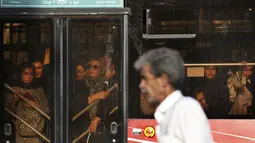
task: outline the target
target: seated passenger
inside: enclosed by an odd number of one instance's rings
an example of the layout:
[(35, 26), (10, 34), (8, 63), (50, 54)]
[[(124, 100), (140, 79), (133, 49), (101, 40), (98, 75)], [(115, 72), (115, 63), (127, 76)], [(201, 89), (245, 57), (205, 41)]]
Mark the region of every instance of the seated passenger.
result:
[(224, 85), (224, 83), (217, 75), (217, 70), (215, 66), (207, 66), (209, 67), (205, 67), (205, 76), (203, 79), (199, 80), (197, 80), (193, 83), (192, 88), (193, 89), (201, 88), (204, 92), (205, 97), (209, 106), (210, 106), (210, 110), (208, 110), (208, 118), (217, 118), (221, 119), (228, 118), (229, 101), (228, 98), (228, 89), (226, 85)]
[(194, 90), (194, 94), (193, 94), (195, 99), (199, 102), (201, 106), (204, 110), (207, 116), (208, 112), (208, 109), (209, 105), (207, 104), (206, 99), (204, 93), (201, 89), (196, 89)]

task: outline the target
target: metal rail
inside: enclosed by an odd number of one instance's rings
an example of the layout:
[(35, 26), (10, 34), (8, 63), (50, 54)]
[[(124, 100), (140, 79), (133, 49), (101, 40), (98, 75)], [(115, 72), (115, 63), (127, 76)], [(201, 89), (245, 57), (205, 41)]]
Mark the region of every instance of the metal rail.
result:
[(29, 128), (36, 134), (41, 138), (47, 142), (47, 143), (51, 143), (51, 141), (49, 139), (42, 135), (42, 134), (32, 127), (27, 123), (19, 117), (10, 111), (9, 109), (5, 108), (6, 111), (14, 117), (25, 125)]
[[(90, 104), (83, 109), (77, 114), (72, 118), (72, 121), (74, 121), (78, 118), (84, 113), (90, 109), (92, 107), (97, 104), (100, 100), (98, 100)], [(110, 92), (115, 88), (117, 88), (118, 84), (116, 84), (112, 86), (108, 91), (109, 92)]]
[(21, 95), (19, 94), (12, 88), (6, 83), (4, 83), (4, 86), (8, 89), (15, 94), (21, 98), (19, 99), (21, 99), (25, 102), (29, 104), (31, 106), (37, 111), (40, 113), (46, 118), (50, 121), (51, 119), (51, 117), (49, 116), (40, 109), (33, 104)]
[(255, 63), (244, 63), (246, 64), (240, 63), (196, 63), (198, 64), (194, 63), (190, 63), (192, 64), (184, 64), (184, 66), (189, 67), (205, 66), (254, 66), (255, 64)]

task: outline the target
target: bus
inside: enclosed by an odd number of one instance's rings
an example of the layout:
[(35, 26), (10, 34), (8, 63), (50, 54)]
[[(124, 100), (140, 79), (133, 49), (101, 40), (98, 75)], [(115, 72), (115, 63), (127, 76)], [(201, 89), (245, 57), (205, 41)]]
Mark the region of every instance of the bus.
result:
[[(204, 2), (178, 1), (142, 1), (140, 6), (135, 0), (125, 3), (117, 0), (104, 1), (58, 0), (33, 1), (18, 0), (12, 1), (0, 0), (0, 19), (1, 79), (2, 83), (1, 90), (1, 121), (4, 134), (1, 134), (1, 141), (5, 143), (95, 143), (99, 142), (124, 143), (153, 143), (157, 142), (155, 127), (157, 124), (153, 116), (158, 104), (148, 102), (146, 95), (142, 94), (139, 88), (140, 75), (133, 67), (134, 62), (143, 53), (149, 50), (161, 47), (168, 47), (179, 51), (185, 62), (186, 77), (180, 89), (184, 95), (194, 97), (200, 104), (208, 118), (211, 126), (214, 142), (229, 142), (233, 143), (254, 142), (254, 107), (255, 99), (253, 95), (254, 87), (254, 45), (254, 7), (249, 1), (235, 2), (226, 1)], [(233, 82), (236, 77), (241, 87), (237, 89)], [(242, 110), (237, 110), (238, 101), (242, 102)], [(238, 91), (245, 88), (245, 93)]]
[[(187, 2), (189, 1), (152, 1), (154, 2), (144, 4), (143, 19), (142, 45), (139, 52), (132, 50), (139, 55), (149, 50), (164, 47), (171, 48), (179, 51), (184, 60), (186, 71), (186, 78), (180, 88), (184, 96), (190, 96), (197, 100), (201, 105), (210, 123), (212, 135), (215, 142), (229, 142), (233, 143), (252, 142), (255, 140), (253, 133), (254, 117), (254, 83), (252, 82), (254, 79), (254, 48), (255, 44), (254, 37), (254, 10), (253, 5), (247, 5), (250, 1), (237, 2), (217, 1), (209, 3), (196, 3), (197, 1)], [(154, 113), (159, 103), (150, 103), (147, 98), (139, 89), (140, 75), (134, 70), (129, 74), (133, 76), (130, 80), (132, 92), (130, 95), (129, 103), (128, 142), (132, 143), (145, 142), (152, 143), (157, 142), (155, 127), (158, 125), (154, 118)], [(134, 49), (131, 44), (129, 49)]]

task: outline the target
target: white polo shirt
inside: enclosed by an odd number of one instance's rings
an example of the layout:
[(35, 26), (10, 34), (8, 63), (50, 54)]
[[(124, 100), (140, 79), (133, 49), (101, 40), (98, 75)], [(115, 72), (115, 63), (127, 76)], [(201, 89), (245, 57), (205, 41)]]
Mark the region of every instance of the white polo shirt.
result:
[[(176, 90), (167, 97), (158, 107), (154, 115), (156, 120), (158, 124), (156, 128), (156, 132), (159, 143), (213, 143), (208, 120), (202, 108), (198, 102), (194, 99), (190, 97), (184, 97), (180, 91)], [(166, 112), (172, 112), (169, 114)], [(169, 119), (163, 119), (167, 117)]]

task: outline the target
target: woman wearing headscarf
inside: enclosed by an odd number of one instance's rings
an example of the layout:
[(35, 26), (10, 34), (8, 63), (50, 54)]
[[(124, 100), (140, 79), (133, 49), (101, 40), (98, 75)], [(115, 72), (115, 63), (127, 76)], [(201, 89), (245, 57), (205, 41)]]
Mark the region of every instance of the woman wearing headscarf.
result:
[[(81, 63), (76, 66), (76, 72), (74, 88), (74, 92), (72, 98), (71, 96), (72, 102), (72, 116), (74, 116), (84, 108), (88, 105), (88, 95), (89, 89), (86, 85), (85, 80), (86, 73), (86, 69), (85, 65)], [(73, 135), (71, 135), (75, 138), (78, 136), (87, 129), (89, 124), (88, 119), (88, 113), (86, 112), (83, 114), (77, 119), (72, 123), (72, 131)], [(79, 140), (78, 143), (85, 143), (86, 141), (86, 137)]]
[(209, 106), (207, 112), (208, 118), (217, 119), (221, 119), (228, 118), (229, 103), (228, 96), (228, 89), (224, 82), (217, 73), (217, 70), (215, 66), (207, 66), (209, 67), (205, 67), (205, 76), (204, 78), (200, 80), (196, 80), (193, 84), (193, 89), (195, 89), (199, 88), (202, 90), (203, 90), (206, 101)]
[[(35, 77), (34, 82), (37, 86), (41, 86), (45, 93), (47, 97), (48, 102), (50, 111), (50, 115), (52, 114), (53, 110), (52, 84), (51, 79), (51, 73), (50, 54), (50, 48), (45, 49), (44, 47), (40, 47), (40, 46), (37, 48), (31, 47), (29, 55), (29, 59), (32, 63), (35, 69)], [(48, 138), (52, 137), (51, 131), (50, 128), (50, 122), (47, 121), (46, 124), (46, 128), (45, 133)]]
[[(34, 83), (35, 76), (35, 72), (34, 67), (31, 65), (33, 64), (25, 63), (21, 65), (21, 66), (16, 77), (16, 79), (12, 88), (17, 92), (19, 93), (28, 100), (34, 105), (40, 109), (45, 113), (48, 114), (49, 112), (48, 102), (47, 97), (42, 87), (38, 86)], [(43, 134), (45, 126), (45, 120), (46, 120), (41, 114), (28, 104), (21, 100), (20, 99), (16, 94), (10, 93), (9, 93), (6, 98), (6, 107), (13, 112), (22, 119), (35, 129)], [(42, 143), (42, 142), (41, 138), (36, 135), (32, 130), (18, 120), (15, 120), (16, 132), (16, 142), (19, 143)]]
[(31, 61), (35, 69), (35, 84), (42, 87), (45, 92), (46, 93), (49, 104), (49, 107), (53, 108), (52, 107), (52, 103), (51, 90), (51, 86), (50, 67), (51, 69), (50, 60), (50, 48), (44, 49), (46, 48), (40, 47), (38, 48), (36, 48), (36, 50), (30, 53), (32, 55), (29, 60)]
[(229, 98), (232, 103), (232, 107), (230, 111), (230, 115), (246, 115), (248, 116), (252, 114), (252, 97), (253, 99), (252, 90), (253, 87), (252, 82), (252, 66), (244, 66), (241, 71), (237, 71), (235, 74), (231, 73), (229, 78), (228, 79), (229, 94)]
[[(95, 57), (89, 61), (88, 70), (88, 78), (86, 79), (86, 83), (89, 88), (90, 92), (89, 93), (90, 95), (98, 92), (101, 91), (107, 90), (108, 86), (107, 87), (107, 83), (105, 83), (105, 66), (103, 61), (102, 58), (95, 58)], [(103, 140), (101, 139), (106, 139), (107, 136), (104, 131), (98, 128), (98, 124), (103, 121), (106, 112), (107, 113), (108, 108), (100, 108), (105, 105), (101, 102), (105, 102), (103, 101), (102, 101), (90, 108), (89, 113), (89, 117), (91, 122), (89, 126), (89, 131), (90, 129), (91, 133), (88, 139), (90, 143), (95, 143), (100, 142)], [(106, 93), (108, 94), (107, 97), (109, 94), (109, 92)]]
[[(98, 60), (91, 60), (88, 66), (88, 70), (84, 70), (86, 69), (85, 65), (81, 64), (77, 65), (76, 70), (76, 80), (74, 90), (74, 95), (72, 98), (72, 108), (73, 116), (74, 116), (90, 104), (96, 101), (97, 100), (104, 99), (110, 94), (106, 91), (104, 91), (103, 73), (103, 68), (101, 62)], [(73, 137), (76, 138), (81, 134), (88, 129), (89, 125), (91, 125), (94, 120), (95, 122), (98, 117), (97, 116), (97, 110), (98, 104), (90, 108), (90, 110), (84, 113), (78, 118), (73, 122), (72, 127), (73, 133)], [(86, 142), (87, 138), (88, 137), (84, 137), (78, 141), (78, 143), (82, 143)]]

